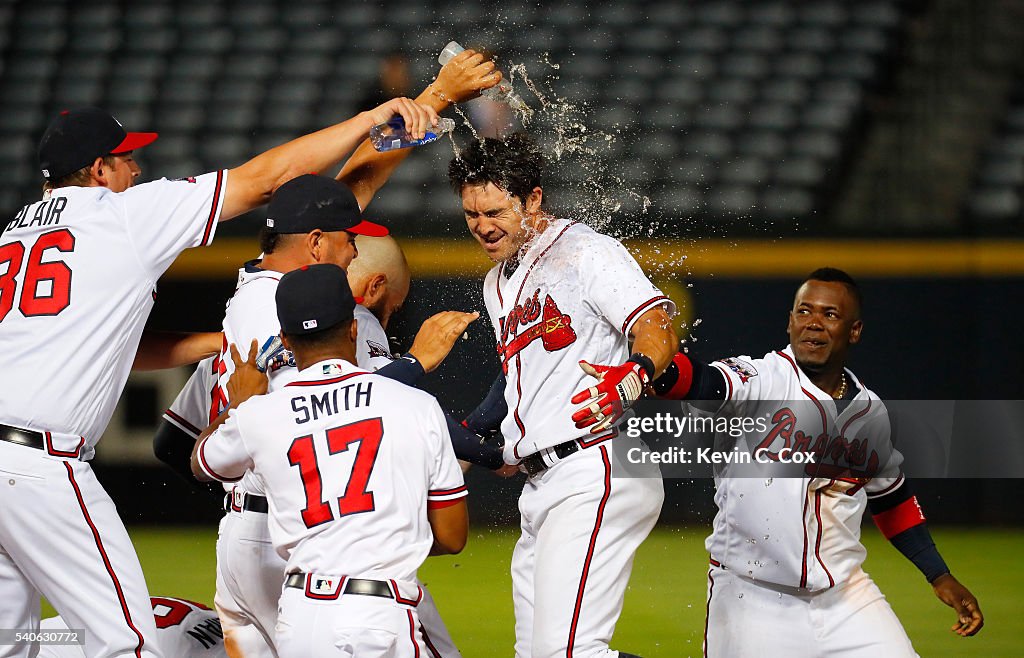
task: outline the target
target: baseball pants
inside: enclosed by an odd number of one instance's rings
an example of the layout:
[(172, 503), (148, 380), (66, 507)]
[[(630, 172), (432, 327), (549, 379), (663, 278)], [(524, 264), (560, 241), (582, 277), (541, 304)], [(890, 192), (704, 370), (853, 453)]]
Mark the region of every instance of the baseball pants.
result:
[(863, 570), (858, 569), (849, 580), (830, 589), (813, 593), (755, 581), (724, 568), (711, 566), (708, 575), (708, 601), (704, 648), (706, 658), (874, 658), (882, 655), (888, 658), (916, 658), (916, 654), (902, 626), (880, 590)]
[[(416, 607), (373, 596), (343, 595), (330, 601), (309, 599), (301, 589), (285, 588), (281, 595), (276, 640), (279, 653), (282, 658), (428, 658), (440, 655), (424, 641)], [(416, 583), (399, 583), (404, 593), (415, 589)], [(410, 598), (414, 600), (416, 595), (409, 593)]]
[[(286, 563), (275, 551), (270, 540), (266, 513), (234, 510), (226, 514), (221, 522), (217, 546), (217, 584), (215, 604), (225, 635), (225, 645), (231, 658), (274, 658), (274, 634), (278, 618), (279, 601)], [(423, 586), (423, 599), (417, 607), (424, 634), (441, 658), (461, 658), (429, 591)]]
[[(37, 629), (40, 618), (40, 595), (45, 596), (70, 627), (85, 629), (85, 656), (131, 656), (153, 658), (161, 655), (154, 641), (156, 628), (143, 573), (131, 541), (112, 501), (97, 480), (88, 463), (49, 456), (42, 450), (0, 442), (0, 602), (0, 629)], [(0, 658), (35, 656), (31, 644), (0, 645)]]
[(664, 492), (660, 477), (613, 478), (611, 442), (579, 451), (526, 481), (519, 503), (521, 515), (521, 534), (512, 557), (513, 594), (516, 623), (516, 658), (585, 658), (618, 655), (609, 646), (621, 610), (636, 550), (652, 529), (660, 513)]

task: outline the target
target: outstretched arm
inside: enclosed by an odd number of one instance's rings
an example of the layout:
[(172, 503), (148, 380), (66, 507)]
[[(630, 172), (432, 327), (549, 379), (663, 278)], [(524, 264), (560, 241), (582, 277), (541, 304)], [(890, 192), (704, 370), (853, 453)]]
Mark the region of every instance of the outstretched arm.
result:
[(143, 334), (132, 368), (138, 371), (172, 368), (195, 363), (205, 358), (218, 354), (223, 340), (223, 333), (217, 332), (182, 333), (177, 332), (147, 331)]
[(404, 98), (395, 98), (371, 110), (363, 112), (346, 121), (285, 143), (261, 154), (229, 172), (220, 220), (225, 221), (266, 203), (280, 185), (302, 174), (327, 170), (337, 165), (366, 137), (373, 126), (387, 121), (396, 114), (402, 116), (409, 131), (416, 137), (422, 137), (429, 127), (437, 124), (438, 116), (432, 107)]
[[(437, 77), (415, 100), (439, 113), (451, 105), (477, 97), (482, 90), (500, 83), (501, 75), (492, 62), (479, 53), (472, 50), (466, 50), (455, 57), (442, 67)], [(398, 149), (382, 153), (375, 150), (369, 140), (365, 140), (343, 167), (337, 178), (348, 185), (357, 199), (361, 209), (365, 210), (378, 190), (384, 185), (397, 166), (407, 157), (413, 149)]]

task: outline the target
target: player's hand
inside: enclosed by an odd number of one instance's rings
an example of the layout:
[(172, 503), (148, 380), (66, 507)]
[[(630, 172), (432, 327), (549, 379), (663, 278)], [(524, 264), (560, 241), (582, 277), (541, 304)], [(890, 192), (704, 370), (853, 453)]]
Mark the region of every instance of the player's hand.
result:
[(502, 75), (493, 62), (483, 54), (468, 48), (456, 55), (442, 67), (437, 77), (430, 85), (432, 92), (443, 100), (452, 103), (459, 103), (478, 97), (482, 90), (495, 86), (501, 81)]
[(504, 464), (503, 466), (493, 471), (497, 476), (503, 478), (510, 478), (518, 474), (520, 471), (518, 464)]
[(252, 396), (265, 394), (268, 389), (268, 376), (257, 367), (258, 341), (253, 338), (247, 359), (243, 361), (235, 344), (229, 346), (231, 358), (234, 364), (234, 371), (227, 384), (228, 397), (232, 406), (236, 407)]
[(469, 324), (479, 318), (479, 312), (468, 313), (456, 311), (443, 311), (425, 320), (416, 336), (413, 344), (409, 351), (411, 355), (417, 359), (425, 372), (430, 372), (438, 367), (450, 352), (458, 338), (463, 335)]
[(598, 384), (575, 394), (571, 399), (572, 404), (585, 404), (573, 413), (572, 418), (577, 428), (582, 429), (593, 426), (590, 430), (591, 434), (600, 433), (618, 421), (642, 394), (650, 379), (645, 369), (638, 363), (629, 361), (617, 366), (594, 365), (580, 360), (579, 365), (587, 374), (598, 379)]
[(973, 636), (983, 627), (984, 618), (976, 597), (951, 574), (944, 574), (936, 579), (932, 584), (935, 594), (942, 602), (956, 610), (958, 621), (951, 627), (952, 631), (963, 637)]
[(430, 106), (416, 102), (406, 97), (396, 97), (365, 113), (372, 120), (372, 125), (377, 125), (386, 122), (396, 115), (400, 115), (403, 119), (407, 130), (415, 139), (422, 139), (428, 130), (438, 125), (439, 117), (436, 111)]

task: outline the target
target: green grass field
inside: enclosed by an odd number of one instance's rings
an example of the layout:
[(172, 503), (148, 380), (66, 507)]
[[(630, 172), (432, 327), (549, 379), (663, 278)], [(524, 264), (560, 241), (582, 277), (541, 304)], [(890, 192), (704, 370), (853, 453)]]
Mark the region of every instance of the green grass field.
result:
[[(865, 535), (869, 556), (865, 567), (888, 597), (921, 656), (976, 656), (988, 658), (1020, 656), (1024, 619), (1021, 615), (1024, 570), (1019, 561), (1024, 554), (1024, 530), (934, 529), (936, 541), (955, 574), (978, 596), (987, 622), (980, 635), (964, 640), (948, 631), (954, 620), (953, 612), (938, 601), (916, 569), (872, 530)], [(646, 656), (700, 656), (705, 607), (706, 555), (703, 549), (704, 529), (658, 528), (639, 551), (613, 647)], [(509, 563), (515, 536), (511, 531), (473, 530), (466, 550), (459, 556), (428, 559), (419, 575), (430, 587), (455, 640), (466, 656), (512, 656), (513, 624)], [(132, 534), (152, 593), (177, 596), (213, 603), (215, 530), (134, 528)]]

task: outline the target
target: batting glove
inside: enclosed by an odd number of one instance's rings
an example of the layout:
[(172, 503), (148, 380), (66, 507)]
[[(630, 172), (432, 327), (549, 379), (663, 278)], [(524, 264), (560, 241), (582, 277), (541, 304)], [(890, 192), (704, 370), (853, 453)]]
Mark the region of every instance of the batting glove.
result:
[(273, 336), (265, 342), (256, 358), (255, 366), (262, 372), (273, 372), (282, 367), (286, 366), (295, 366), (294, 356), (290, 351), (285, 348), (279, 336)]
[(618, 366), (593, 365), (585, 361), (578, 362), (582, 370), (589, 375), (598, 379), (598, 384), (574, 395), (571, 399), (572, 404), (585, 403), (571, 415), (577, 428), (582, 429), (591, 427), (590, 434), (600, 433), (618, 421), (643, 393), (650, 380), (650, 369), (642, 360), (651, 361), (645, 357), (632, 359)]

